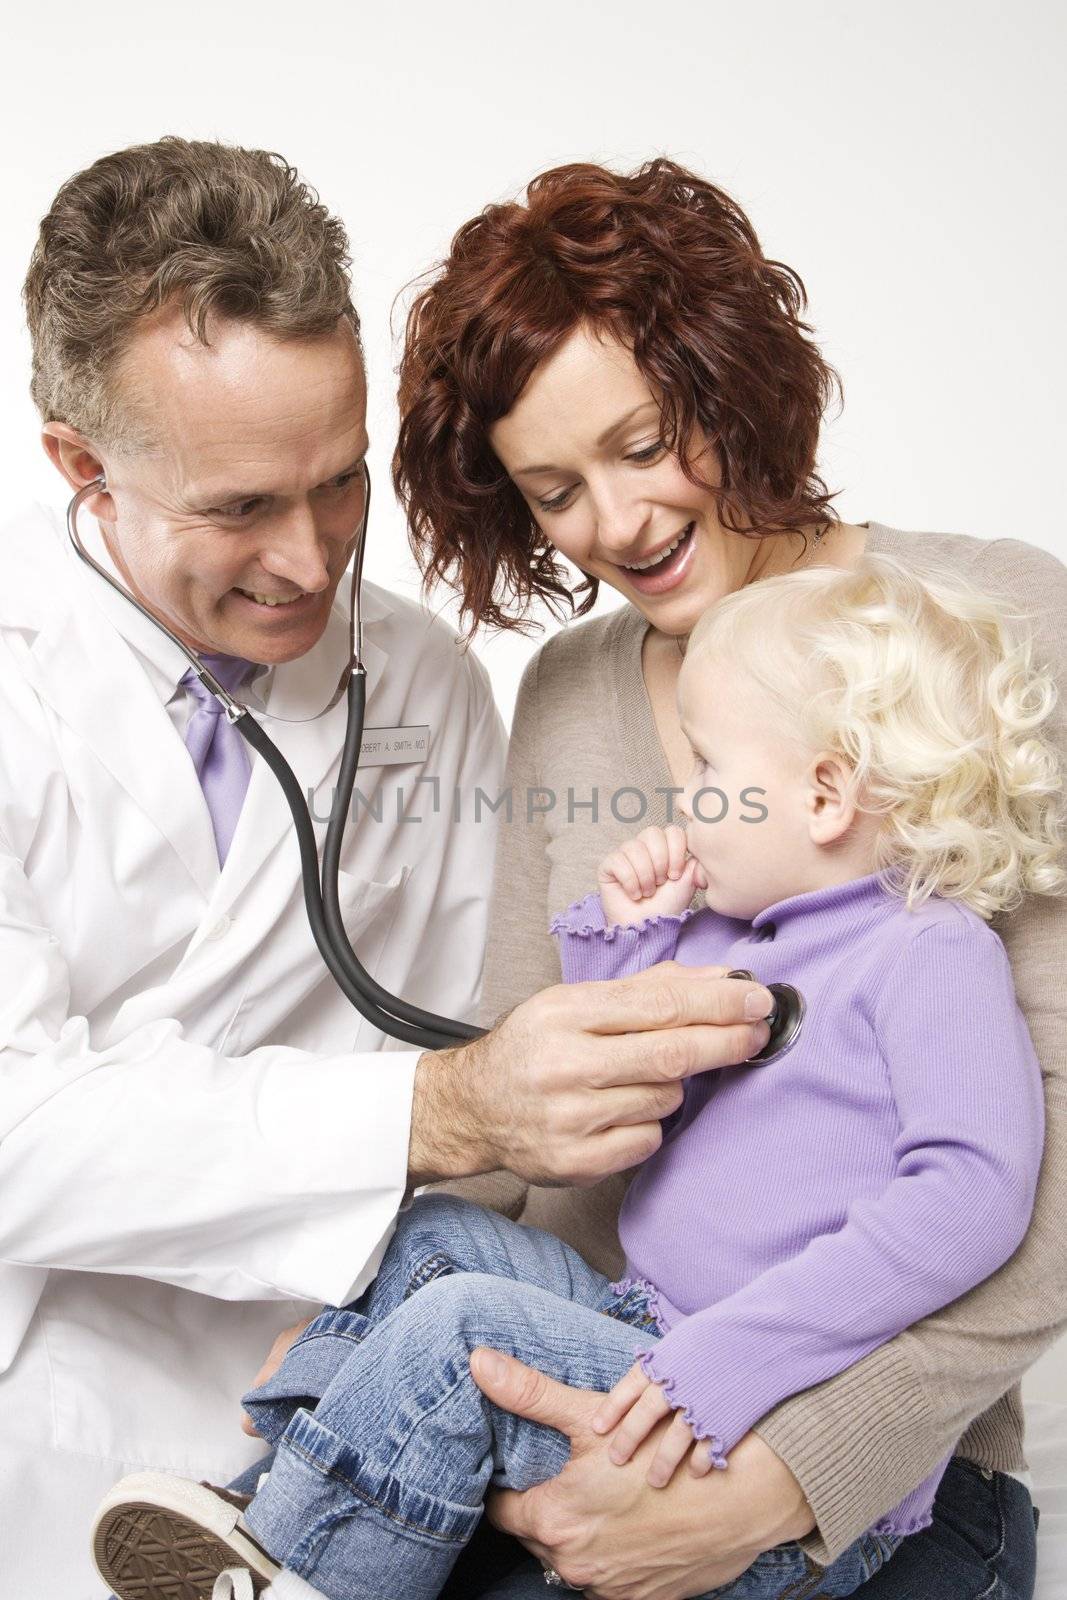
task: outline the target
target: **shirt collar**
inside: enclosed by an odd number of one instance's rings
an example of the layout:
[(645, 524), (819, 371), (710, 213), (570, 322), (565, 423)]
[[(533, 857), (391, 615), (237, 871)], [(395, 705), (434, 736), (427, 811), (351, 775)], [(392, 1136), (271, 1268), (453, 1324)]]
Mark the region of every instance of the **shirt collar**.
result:
[(787, 898), (764, 909), (751, 922), (755, 933), (772, 923), (776, 939), (797, 934), (832, 932), (846, 926), (851, 930), (900, 908), (904, 902), (889, 887), (883, 873), (876, 873)]

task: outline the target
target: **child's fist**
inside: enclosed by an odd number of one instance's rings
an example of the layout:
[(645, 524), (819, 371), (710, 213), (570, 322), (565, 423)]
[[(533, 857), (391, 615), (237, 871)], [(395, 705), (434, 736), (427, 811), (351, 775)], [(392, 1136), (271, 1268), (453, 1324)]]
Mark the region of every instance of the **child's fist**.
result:
[(684, 829), (676, 824), (663, 828), (651, 826), (607, 856), (598, 868), (598, 886), (607, 924), (633, 925), (651, 916), (678, 915), (688, 908), (697, 889), (707, 888), (707, 880), (696, 859), (689, 855)]

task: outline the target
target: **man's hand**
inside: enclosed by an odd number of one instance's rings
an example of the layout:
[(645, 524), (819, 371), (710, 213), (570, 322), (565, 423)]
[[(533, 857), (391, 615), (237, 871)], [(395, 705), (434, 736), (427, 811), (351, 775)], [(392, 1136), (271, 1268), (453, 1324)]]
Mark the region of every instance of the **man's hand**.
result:
[(768, 990), (748, 980), (726, 979), (724, 967), (691, 968), (669, 961), (625, 979), (558, 986), (540, 992), (516, 1008), (487, 1035), (468, 1044), (421, 1057), (416, 1072), (409, 1157), (410, 1185), (504, 1168), (529, 1181), (584, 1186), (643, 1162), (661, 1143), (660, 1121), (681, 1106), (684, 1079), (697, 1072), (741, 1063), (764, 1046), (770, 1033), (764, 1018), (774, 1003)]
[(486, 1504), (490, 1519), (498, 1528), (517, 1537), (533, 1554), (591, 1600), (683, 1600), (734, 1581), (765, 1548), (802, 1537), (814, 1527), (813, 1515), (793, 1474), (757, 1435), (749, 1433), (730, 1452), (728, 1469), (700, 1477), (678, 1472), (665, 1490), (651, 1489), (645, 1472), (669, 1423), (663, 1421), (630, 1462), (620, 1468), (610, 1460), (608, 1439), (594, 1432), (591, 1422), (605, 1401), (603, 1394), (566, 1387), (506, 1356), (483, 1350), (472, 1354), (471, 1372), (485, 1395), (497, 1406), (563, 1432), (571, 1440), (571, 1459), (558, 1477), (524, 1493), (494, 1491)]

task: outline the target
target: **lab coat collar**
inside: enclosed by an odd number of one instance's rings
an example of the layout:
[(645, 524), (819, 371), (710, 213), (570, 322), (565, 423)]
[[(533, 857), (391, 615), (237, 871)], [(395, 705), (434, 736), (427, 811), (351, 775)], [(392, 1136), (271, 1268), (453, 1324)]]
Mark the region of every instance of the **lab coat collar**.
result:
[[(65, 543), (64, 558), (76, 567), (75, 580), (81, 580), (92, 602), (136, 655), (157, 694), (164, 704), (172, 698), (190, 664), (183, 653), (165, 634), (78, 558), (64, 535)], [(99, 523), (84, 516), (78, 524), (84, 545), (93, 558), (125, 588), (125, 583), (108, 550)]]
[[(81, 736), (171, 844), (213, 910), (240, 893), (293, 826), (280, 786), (264, 763), (256, 756), (245, 801), (227, 859), (220, 872), (207, 806), (188, 753), (164, 708), (188, 663), (183, 653), (74, 554), (60, 518), (47, 514), (53, 535), (62, 543), (43, 563), (50, 579), (38, 617), (21, 616), (17, 602), (3, 606), (3, 619), (28, 629), (31, 620), (39, 626), (30, 651), (38, 691), (66, 724)], [(348, 643), (348, 595), (336, 601), (322, 638), (303, 658), (274, 670), (266, 710), (290, 716), (327, 701), (336, 684)], [(319, 788), (339, 761), (347, 708), (343, 698), (329, 713), (305, 722), (264, 721), (267, 730), (294, 770), (303, 793)], [(367, 631), (392, 613), (385, 592), (364, 584), (364, 653), (368, 702), (387, 668), (387, 652)], [(35, 573), (26, 610), (41, 600), (41, 574)], [(299, 871), (295, 834), (291, 841), (294, 874)], [(31, 540), (44, 530), (29, 528)]]

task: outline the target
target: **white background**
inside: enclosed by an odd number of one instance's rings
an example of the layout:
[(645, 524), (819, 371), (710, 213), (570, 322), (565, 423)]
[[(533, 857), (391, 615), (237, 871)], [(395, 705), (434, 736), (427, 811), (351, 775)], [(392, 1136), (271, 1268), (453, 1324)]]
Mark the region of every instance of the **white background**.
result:
[[(594, 159), (627, 168), (658, 152), (690, 164), (734, 194), (749, 212), (767, 252), (797, 268), (807, 285), (818, 340), (844, 379), (845, 411), (827, 422), (822, 465), (844, 519), (1026, 539), (1067, 557), (1062, 481), (1064, 453), (1064, 10), (1056, 4), (922, 3), (759, 3), (716, 0), (540, 0), (536, 6), (464, 0), (449, 5), (260, 0), (254, 6), (190, 3), (170, 8), (128, 2), (76, 8), (66, 3), (8, 8), (3, 106), (4, 224), (0, 258), (0, 342), (7, 513), (31, 497), (62, 500), (40, 450), (28, 393), (28, 345), (18, 295), (38, 222), (62, 179), (106, 151), (170, 132), (280, 149), (350, 229), (369, 366), (376, 503), (368, 576), (411, 594), (419, 585), (387, 483), (395, 424), (394, 373), (406, 286), (445, 252), (454, 229), (489, 201), (513, 196), (537, 170), (571, 159)], [(512, 637), (478, 642), (506, 715), (532, 641)], [(1067, 1395), (1064, 1347), (1035, 1374), (1032, 1393)]]

